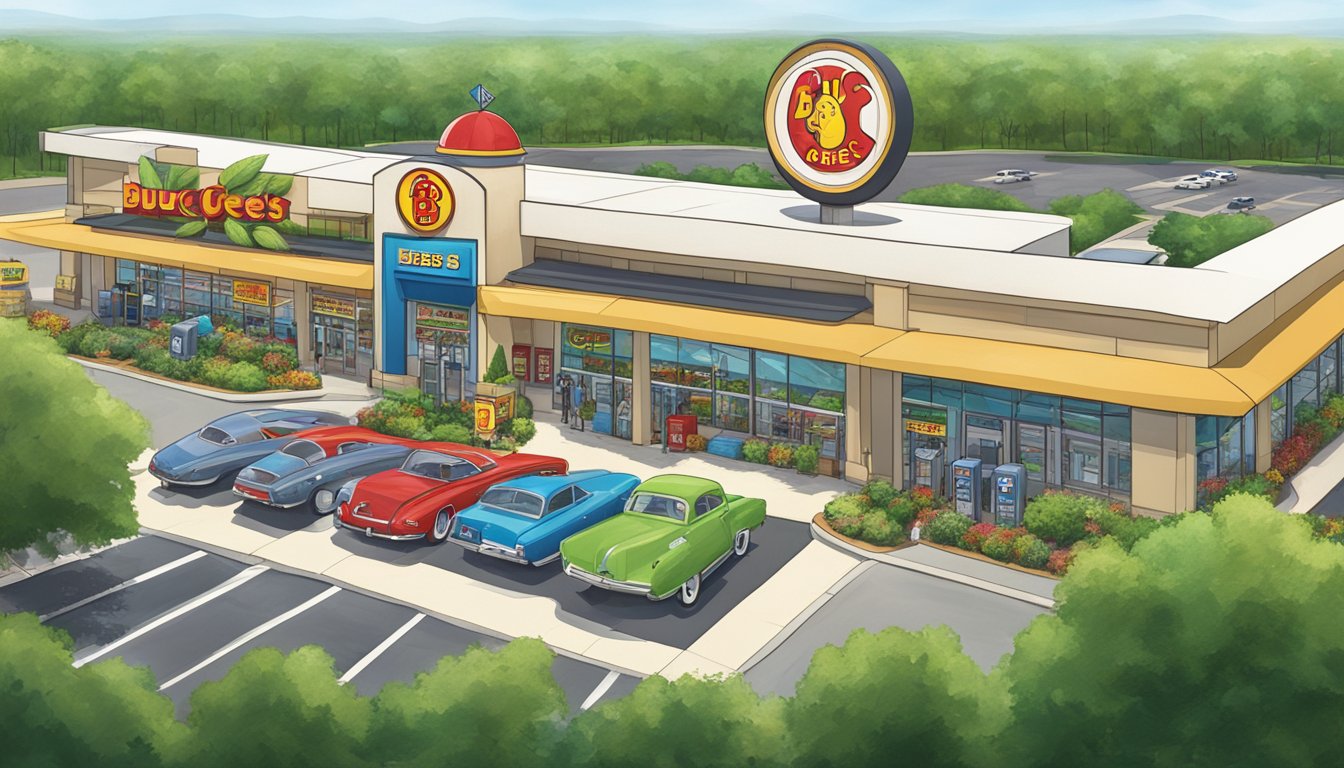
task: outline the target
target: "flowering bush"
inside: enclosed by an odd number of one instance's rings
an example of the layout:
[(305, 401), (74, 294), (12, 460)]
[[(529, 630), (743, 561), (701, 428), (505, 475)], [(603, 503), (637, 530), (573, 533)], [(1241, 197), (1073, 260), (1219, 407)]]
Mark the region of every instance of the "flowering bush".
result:
[(71, 326), (69, 318), (48, 310), (37, 310), (28, 317), (27, 324), (30, 329), (44, 331), (54, 338), (69, 330)]
[(943, 511), (940, 507), (931, 507), (921, 510), (917, 514), (913, 526), (919, 527), (922, 530), (927, 529), (930, 524), (937, 515)]
[(1040, 569), (1045, 567), (1052, 552), (1049, 546), (1044, 542), (1029, 533), (1016, 538), (1013, 542), (1013, 558), (1015, 562), (1027, 568)]
[(269, 374), (277, 375), (292, 371), (296, 368), (296, 360), (290, 356), (278, 351), (271, 351), (264, 354), (260, 361), (260, 367)]
[(1059, 546), (1068, 546), (1085, 536), (1085, 525), (1090, 515), (1107, 508), (1106, 502), (1095, 497), (1059, 491), (1048, 490), (1027, 503), (1024, 519), (1026, 529), (1041, 539), (1054, 542)]
[(1271, 468), (1264, 475), (1267, 480), (1276, 485), (1281, 485), (1284, 483), (1285, 479), (1282, 473), (1278, 469)]
[(893, 484), (885, 480), (871, 480), (862, 487), (861, 493), (868, 498), (873, 506), (880, 507), (887, 507), (895, 500), (900, 492)]
[(281, 373), (270, 375), (267, 380), (270, 387), (277, 389), (304, 390), (321, 388), (321, 381), (318, 375), (312, 372), (296, 370), (287, 370)]
[(1048, 557), (1045, 567), (1051, 573), (1058, 576), (1063, 576), (1067, 571), (1074, 557), (1074, 552), (1070, 549), (1055, 549)]
[(687, 450), (694, 451), (702, 451), (706, 450), (708, 441), (705, 435), (697, 434), (691, 434), (686, 436), (685, 441)]
[(976, 523), (968, 528), (961, 538), (959, 543), (960, 547), (969, 551), (980, 552), (985, 541), (998, 529), (993, 523)]
[(1280, 473), (1282, 477), (1290, 477), (1302, 468), (1312, 457), (1316, 450), (1307, 436), (1299, 432), (1296, 432), (1281, 443), (1272, 453), (1271, 462), (1272, 469)]
[(1013, 559), (1015, 538), (1016, 539), (1025, 532), (1020, 529), (1012, 528), (998, 528), (984, 542), (981, 548), (983, 554), (1001, 562), (1011, 562)]
[(793, 448), (789, 444), (783, 443), (772, 443), (768, 449), (767, 460), (770, 465), (777, 467), (786, 468), (792, 466), (793, 458)]

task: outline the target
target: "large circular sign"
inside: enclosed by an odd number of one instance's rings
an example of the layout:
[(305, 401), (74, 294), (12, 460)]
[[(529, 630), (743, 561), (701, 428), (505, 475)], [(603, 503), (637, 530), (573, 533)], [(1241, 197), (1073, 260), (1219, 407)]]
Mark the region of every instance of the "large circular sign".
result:
[(426, 168), (417, 168), (405, 174), (397, 185), (397, 209), (403, 221), (414, 231), (421, 234), (430, 234), (438, 231), (448, 224), (455, 211), (455, 202), (452, 190), (445, 178), (437, 171)]
[(913, 109), (908, 89), (898, 69), (885, 54), (868, 45), (840, 40), (824, 39), (801, 44), (778, 65), (767, 87), (764, 108), (765, 129), (772, 159), (784, 179), (800, 194), (821, 204), (852, 205), (868, 200), (888, 186), (898, 172), (908, 154), (913, 128)]

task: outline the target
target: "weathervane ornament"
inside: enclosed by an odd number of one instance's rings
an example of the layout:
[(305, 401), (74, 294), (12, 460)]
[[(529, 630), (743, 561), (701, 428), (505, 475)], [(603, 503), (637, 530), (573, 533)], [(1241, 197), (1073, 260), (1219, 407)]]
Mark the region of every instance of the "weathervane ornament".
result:
[(471, 98), (477, 102), (481, 110), (485, 110), (496, 97), (491, 93), (481, 84), (477, 84), (470, 92)]

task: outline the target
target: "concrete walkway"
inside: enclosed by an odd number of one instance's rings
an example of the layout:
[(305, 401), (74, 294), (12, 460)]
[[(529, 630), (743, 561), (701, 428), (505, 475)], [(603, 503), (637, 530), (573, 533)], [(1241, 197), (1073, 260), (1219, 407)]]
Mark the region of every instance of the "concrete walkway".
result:
[(1313, 512), (1338, 516), (1344, 511), (1344, 465), (1344, 433), (1322, 449), (1308, 464), (1285, 483), (1285, 499), (1277, 505), (1281, 511), (1294, 514)]

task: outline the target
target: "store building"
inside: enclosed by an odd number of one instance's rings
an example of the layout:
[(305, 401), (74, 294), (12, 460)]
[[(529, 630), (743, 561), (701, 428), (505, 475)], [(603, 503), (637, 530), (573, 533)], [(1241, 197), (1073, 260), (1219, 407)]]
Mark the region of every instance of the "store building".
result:
[[(793, 191), (746, 189), (528, 165), (516, 135), (503, 119), (485, 110), (465, 114), (446, 129), (437, 152), (416, 155), (317, 149), (137, 129), (83, 128), (42, 134), (43, 149), (70, 157), (65, 216), (0, 223), (0, 237), (61, 250), (62, 304), (89, 307), (110, 323), (208, 313), (241, 328), (294, 341), (305, 363), (385, 387), (418, 387), (446, 401), (470, 398), (495, 349), (501, 346), (537, 408), (558, 408), (559, 377), (581, 381), (598, 407), (590, 429), (639, 444), (658, 443), (668, 414), (695, 414), (702, 433), (815, 444), (823, 460), (820, 471), (857, 482), (876, 477), (948, 490), (951, 461), (964, 457), (1026, 466), (1029, 493), (1061, 486), (1120, 500), (1147, 514), (1192, 508), (1201, 479), (1267, 470), (1272, 447), (1287, 436), (1294, 409), (1341, 389), (1340, 341), (1344, 323), (1344, 203), (1325, 206), (1192, 270), (1068, 258), (1069, 220), (1055, 216), (875, 203), (820, 208)], [(127, 213), (127, 185), (144, 183), (142, 159), (196, 169), (202, 191), (242, 159), (265, 154), (263, 173), (289, 176), (287, 251), (242, 247), (210, 225), (199, 240), (173, 236), (179, 222)]]

